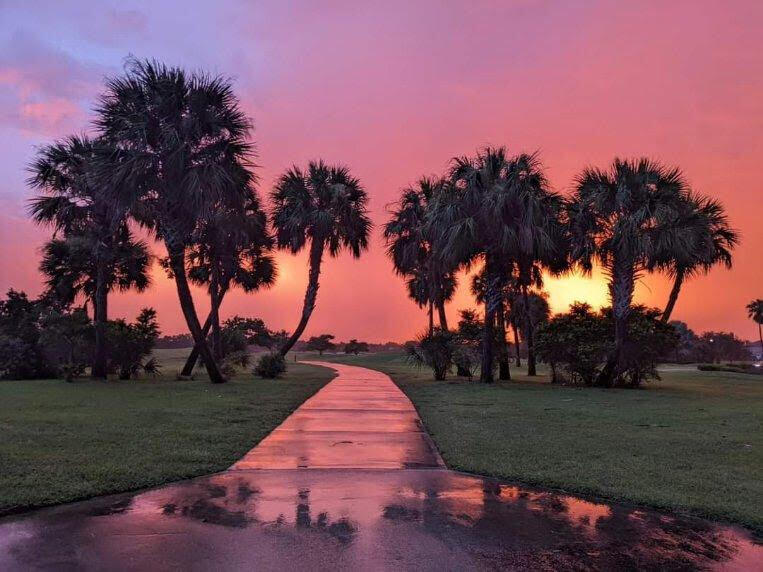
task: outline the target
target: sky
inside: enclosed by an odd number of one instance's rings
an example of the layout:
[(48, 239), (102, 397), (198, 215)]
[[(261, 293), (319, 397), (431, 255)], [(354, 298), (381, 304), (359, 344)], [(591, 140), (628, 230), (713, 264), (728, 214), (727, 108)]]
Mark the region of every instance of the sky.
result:
[[(175, 2), (0, 0), (0, 293), (11, 287), (36, 295), (43, 289), (38, 271), (39, 249), (51, 232), (31, 225), (26, 215), (26, 168), (37, 148), (65, 135), (89, 130), (95, 100), (106, 77), (120, 73), (129, 54), (231, 77), (243, 106), (254, 122), (260, 194), (267, 195), (275, 178), (288, 167), (318, 158), (346, 164), (367, 188), (375, 228), (369, 251), (356, 261), (346, 253), (324, 262), (318, 304), (305, 334), (332, 333), (339, 339), (406, 340), (425, 328), (426, 316), (410, 301), (384, 253), (380, 229), (400, 191), (422, 175), (443, 173), (452, 157), (472, 153), (484, 145), (506, 145), (510, 152), (539, 151), (554, 189), (569, 194), (574, 176), (586, 166), (606, 167), (614, 158), (647, 156), (681, 168), (695, 190), (721, 199), (742, 238), (731, 271), (718, 268), (685, 284), (673, 316), (697, 330), (730, 330), (747, 339), (757, 338), (757, 328), (746, 316), (745, 303), (763, 296), (763, 223), (761, 219), (763, 148), (763, 3), (756, 1), (594, 1), (508, 0), (500, 2), (415, 1), (359, 2), (219, 1)], [(279, 277), (276, 287), (253, 294), (230, 293), (220, 310), (223, 318), (236, 314), (262, 317), (272, 329), (294, 329), (299, 317), (307, 279), (306, 256), (278, 253)], [(156, 307), (165, 334), (186, 332), (173, 284), (155, 267), (149, 292), (112, 295), (111, 316), (132, 319), (143, 305)], [(606, 282), (596, 271), (591, 278), (578, 275), (546, 280), (553, 311), (563, 311), (576, 299), (598, 306), (607, 302)], [(663, 307), (669, 291), (669, 280), (660, 275), (642, 277), (636, 289), (637, 302)], [(475, 307), (465, 278), (447, 312), (454, 322), (459, 309)], [(202, 319), (210, 304), (201, 290), (195, 294)]]

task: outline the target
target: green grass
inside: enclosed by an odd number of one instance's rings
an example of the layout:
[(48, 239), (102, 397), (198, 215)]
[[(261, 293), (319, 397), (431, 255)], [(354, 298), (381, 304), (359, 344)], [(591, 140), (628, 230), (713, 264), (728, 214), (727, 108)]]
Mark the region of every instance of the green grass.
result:
[(685, 367), (663, 372), (663, 381), (650, 383), (645, 390), (632, 390), (559, 387), (550, 384), (544, 376), (530, 379), (511, 368), (516, 380), (488, 386), (456, 378), (443, 382), (432, 381), (430, 372), (407, 367), (400, 354), (382, 353), (357, 356), (327, 356), (323, 359), (366, 366), (388, 373), (412, 400), (448, 466), (455, 469), (586, 494), (733, 521), (763, 532), (763, 383), (757, 376), (720, 372), (703, 372)]
[(334, 376), (329, 369), (290, 363), (288, 373), (280, 380), (263, 380), (244, 373), (221, 385), (212, 385), (204, 379), (174, 381), (187, 350), (158, 350), (164, 375), (156, 380), (102, 382), (82, 380), (69, 384), (59, 380), (0, 381), (0, 514), (33, 507), (64, 502), (96, 495), (136, 489), (225, 469), (254, 446), (298, 406)]

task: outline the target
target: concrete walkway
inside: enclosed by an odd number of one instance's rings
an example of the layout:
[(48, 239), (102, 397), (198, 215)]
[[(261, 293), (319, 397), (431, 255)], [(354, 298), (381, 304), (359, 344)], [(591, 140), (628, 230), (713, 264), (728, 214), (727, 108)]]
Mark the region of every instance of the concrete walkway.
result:
[(417, 413), (411, 402), (386, 374), (365, 368), (321, 362), (302, 362), (336, 369), (339, 375), (308, 400), (283, 423), (231, 468), (232, 470), (317, 468), (358, 469), (444, 468), (444, 464), (428, 436), (424, 431)]
[(628, 506), (604, 503), (445, 470), (411, 404), (387, 376), (363, 368), (315, 363), (339, 370), (335, 378), (228, 471), (143, 492), (102, 497), (0, 520), (0, 571), (31, 570), (201, 570), (471, 570), (494, 569), (569, 570), (697, 569), (761, 570), (763, 551), (745, 532), (698, 519), (677, 517)]

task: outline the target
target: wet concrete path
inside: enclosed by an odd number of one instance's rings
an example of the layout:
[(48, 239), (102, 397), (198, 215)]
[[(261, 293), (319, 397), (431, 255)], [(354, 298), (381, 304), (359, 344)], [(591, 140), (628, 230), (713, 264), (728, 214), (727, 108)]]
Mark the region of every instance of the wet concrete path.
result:
[(745, 532), (698, 519), (679, 517), (617, 504), (606, 504), (552, 492), (522, 487), (444, 469), (410, 402), (386, 375), (361, 368), (326, 363), (340, 374), (227, 472), (139, 492), (103, 497), (0, 520), (0, 570), (439, 570), (500, 569), (565, 570), (685, 570), (696, 569), (763, 570), (763, 551)]

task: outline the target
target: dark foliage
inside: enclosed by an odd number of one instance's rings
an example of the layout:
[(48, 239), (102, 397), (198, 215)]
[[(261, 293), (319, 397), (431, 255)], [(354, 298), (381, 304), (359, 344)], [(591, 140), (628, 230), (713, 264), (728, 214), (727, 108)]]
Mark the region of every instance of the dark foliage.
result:
[[(612, 337), (614, 318), (610, 307), (595, 314), (587, 304), (572, 304), (569, 313), (558, 315), (542, 326), (537, 333), (538, 355), (552, 367), (552, 380), (587, 385), (601, 384), (607, 380), (599, 375), (613, 349), (614, 341)], [(678, 344), (678, 336), (673, 326), (660, 321), (661, 311), (634, 305), (628, 318), (629, 337), (622, 349), (621, 361), (623, 367), (611, 385), (636, 387), (651, 379), (660, 379), (656, 369), (658, 357)]]
[(336, 345), (332, 341), (335, 336), (328, 334), (323, 334), (319, 336), (314, 336), (309, 339), (305, 345), (305, 349), (308, 350), (318, 351), (321, 356), (325, 350), (335, 349)]
[(268, 379), (272, 379), (280, 377), (286, 370), (286, 362), (284, 357), (278, 353), (266, 353), (260, 357), (253, 372), (260, 377)]
[(125, 380), (135, 376), (142, 370), (150, 374), (156, 374), (160, 371), (157, 361), (150, 357), (160, 333), (156, 319), (156, 311), (151, 308), (144, 308), (134, 323), (129, 323), (122, 319), (110, 321), (108, 334), (110, 351), (109, 360), (109, 369), (118, 373), (120, 379)]
[(345, 346), (344, 351), (348, 354), (353, 353), (351, 354), (357, 355), (362, 352), (369, 352), (369, 346), (367, 342), (358, 341), (355, 339), (351, 339)]
[(436, 328), (433, 332), (420, 335), (415, 343), (406, 345), (407, 359), (410, 363), (419, 367), (425, 366), (432, 369), (435, 380), (444, 380), (453, 363), (453, 357), (458, 345), (456, 334)]

